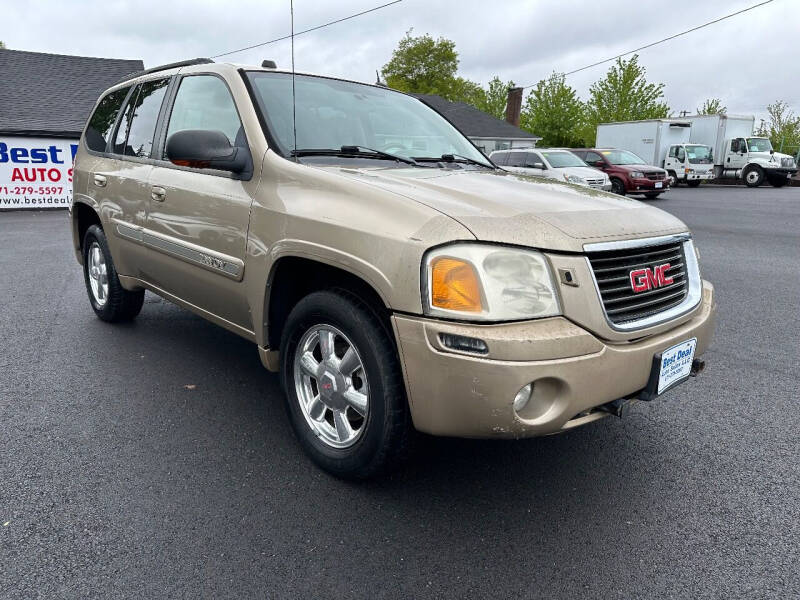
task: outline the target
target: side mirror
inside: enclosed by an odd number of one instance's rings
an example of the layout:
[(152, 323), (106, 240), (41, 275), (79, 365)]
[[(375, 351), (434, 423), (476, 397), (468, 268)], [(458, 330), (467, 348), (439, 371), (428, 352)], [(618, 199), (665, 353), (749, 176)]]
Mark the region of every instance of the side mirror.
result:
[(233, 147), (225, 134), (220, 131), (208, 130), (184, 130), (175, 133), (167, 139), (166, 150), (168, 159), (176, 165), (198, 168), (208, 168), (240, 173), (248, 166), (247, 153), (238, 147)]
[(534, 162), (531, 166), (536, 169), (544, 170), (545, 168), (544, 164), (540, 162)]

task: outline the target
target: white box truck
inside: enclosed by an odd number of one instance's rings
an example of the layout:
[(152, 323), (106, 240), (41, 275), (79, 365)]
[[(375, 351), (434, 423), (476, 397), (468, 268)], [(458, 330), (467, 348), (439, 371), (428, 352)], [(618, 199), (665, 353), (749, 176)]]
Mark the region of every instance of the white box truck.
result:
[(777, 188), (789, 183), (797, 168), (795, 159), (788, 155), (774, 152), (769, 139), (753, 135), (755, 118), (752, 116), (714, 115), (695, 115), (683, 119), (691, 123), (690, 138), (691, 143), (710, 145), (712, 149), (715, 178), (743, 179), (749, 187), (756, 187), (766, 181)]
[(596, 147), (601, 148), (615, 148), (628, 150), (641, 157), (648, 164), (663, 168), (667, 171), (671, 188), (684, 182), (693, 187), (699, 185), (701, 181), (713, 179), (714, 175), (710, 146), (690, 143), (691, 122), (680, 119), (649, 119), (651, 120), (631, 121), (599, 124), (597, 128)]

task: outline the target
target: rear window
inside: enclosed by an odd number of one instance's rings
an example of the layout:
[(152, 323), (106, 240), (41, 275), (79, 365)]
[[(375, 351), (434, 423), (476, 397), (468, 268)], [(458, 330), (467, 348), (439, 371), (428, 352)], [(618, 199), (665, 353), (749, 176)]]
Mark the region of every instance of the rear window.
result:
[(502, 152), (494, 152), (490, 157), (492, 161), (496, 164), (500, 166), (506, 165), (508, 153)]
[(508, 155), (507, 166), (520, 167), (524, 167), (526, 162), (526, 157), (527, 153), (523, 152), (509, 152)]
[(118, 130), (115, 142), (115, 152), (129, 156), (150, 157), (155, 134), (155, 127), (169, 80), (166, 78), (142, 83), (134, 95), (135, 99), (129, 103), (122, 122)]
[(88, 148), (93, 151), (100, 152), (104, 152), (110, 137), (112, 129), (120, 109), (131, 87), (129, 86), (111, 92), (102, 98), (90, 119), (85, 134), (85, 141)]

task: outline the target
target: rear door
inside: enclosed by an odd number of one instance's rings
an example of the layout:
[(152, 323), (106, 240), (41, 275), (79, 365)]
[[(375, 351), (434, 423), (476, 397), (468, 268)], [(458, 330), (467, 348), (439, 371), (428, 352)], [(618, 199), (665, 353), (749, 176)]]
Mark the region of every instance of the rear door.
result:
[(146, 220), (149, 193), (147, 186), (150, 173), (152, 169), (151, 158), (156, 126), (163, 105), (170, 78), (159, 78), (140, 83), (131, 90), (119, 117), (105, 157), (89, 176), (88, 188), (103, 199), (102, 210), (107, 223), (105, 231), (118, 273), (138, 277), (144, 253), (141, 243), (141, 232)]
[(165, 152), (166, 142), (172, 134), (184, 130), (212, 130), (224, 132), (233, 146), (242, 147), (249, 154), (247, 139), (232, 95), (224, 78), (214, 74), (192, 74), (179, 77), (171, 106), (167, 111), (159, 145), (159, 155), (149, 179), (145, 242), (149, 250), (148, 259), (142, 269), (142, 277), (151, 284), (182, 300), (249, 331), (253, 329), (249, 308), (241, 290), (250, 210), (258, 184), (258, 177), (253, 175), (252, 160), (249, 172), (240, 176), (229, 172), (175, 165), (168, 160)]

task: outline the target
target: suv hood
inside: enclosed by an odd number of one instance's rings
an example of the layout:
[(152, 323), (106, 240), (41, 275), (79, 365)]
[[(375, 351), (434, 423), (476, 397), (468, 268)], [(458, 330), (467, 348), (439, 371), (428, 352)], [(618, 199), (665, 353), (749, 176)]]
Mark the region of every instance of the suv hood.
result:
[(453, 218), (471, 231), (478, 240), (562, 251), (582, 252), (584, 243), (656, 236), (687, 231), (687, 227), (678, 219), (665, 212), (640, 202), (590, 188), (500, 171), (468, 170), (451, 170), (428, 168), (351, 168), (326, 166), (318, 168), (389, 191), (427, 206)]

